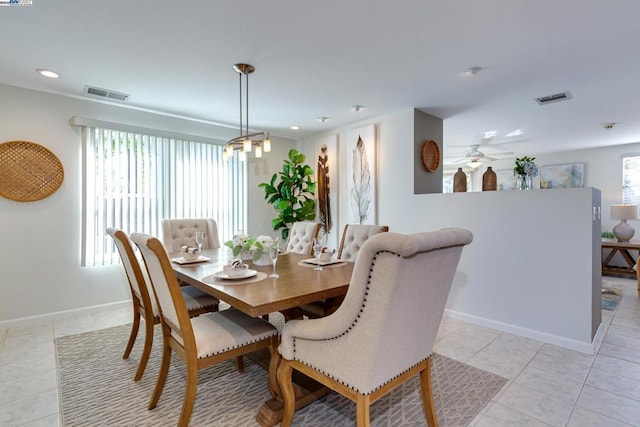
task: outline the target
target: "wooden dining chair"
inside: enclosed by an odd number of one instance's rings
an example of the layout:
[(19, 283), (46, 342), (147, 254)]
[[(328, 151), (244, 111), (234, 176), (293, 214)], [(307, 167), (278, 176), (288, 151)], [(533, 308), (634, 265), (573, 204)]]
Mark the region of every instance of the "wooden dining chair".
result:
[(157, 381), (148, 408), (155, 408), (160, 398), (167, 378), (172, 352), (176, 353), (186, 364), (186, 383), (184, 399), (178, 425), (187, 427), (192, 412), (197, 390), (198, 371), (214, 364), (264, 348), (269, 350), (273, 366), (270, 366), (268, 378), (270, 392), (275, 396), (276, 384), (275, 376), (276, 350), (278, 339), (278, 330), (265, 320), (248, 316), (234, 308), (201, 315), (194, 318), (189, 317), (184, 298), (167, 254), (160, 240), (146, 234), (134, 233), (131, 238), (141, 251), (160, 310), (160, 316), (163, 334), (162, 361)]
[(320, 228), (320, 223), (308, 222), (301, 222), (303, 221), (292, 224), (287, 243), (286, 250), (288, 252), (296, 253), (306, 255), (313, 255), (313, 241), (317, 238)]
[[(128, 358), (137, 337), (141, 317), (144, 321), (145, 327), (145, 338), (143, 350), (134, 380), (137, 381), (141, 379), (145, 370), (151, 350), (153, 341), (154, 325), (160, 323), (159, 312), (152, 289), (144, 272), (134, 252), (133, 245), (127, 235), (121, 230), (114, 228), (108, 228), (107, 232), (113, 239), (120, 256), (128, 281), (132, 297), (133, 309), (133, 323), (129, 339), (123, 356), (124, 360)], [(218, 311), (219, 303), (218, 299), (202, 292), (193, 286), (183, 286), (181, 288), (187, 308), (189, 316), (193, 317), (204, 313)]]
[[(338, 259), (350, 262), (355, 262), (360, 249), (366, 240), (376, 234), (389, 231), (389, 227), (381, 225), (347, 224), (344, 228), (341, 238), (337, 256)], [(342, 298), (333, 298), (328, 300), (323, 300), (305, 304), (300, 307), (300, 313), (309, 318), (318, 318), (323, 317), (333, 312), (342, 302)]]
[(215, 249), (220, 248), (217, 225), (215, 219), (205, 218), (186, 218), (182, 219), (161, 219), (161, 240), (167, 252), (172, 253), (179, 253), (182, 245), (192, 246), (196, 246), (195, 235), (198, 231), (204, 232), (204, 241), (202, 245), (202, 249)]
[(343, 304), (332, 314), (321, 319), (291, 320), (283, 326), (279, 351), (282, 357), (277, 375), (284, 402), (282, 426), (289, 427), (294, 417), (295, 399), (291, 378), (293, 369), (298, 371), (356, 402), (356, 426), (369, 426), (370, 405), (389, 392), (417, 374), (420, 378), (422, 400), (426, 421), (432, 427), (438, 426), (431, 387), (430, 360), (433, 346), (463, 247), (472, 242), (472, 232), (461, 229), (447, 229), (438, 231), (412, 234), (382, 233), (373, 236), (364, 243), (356, 260), (350, 284)]

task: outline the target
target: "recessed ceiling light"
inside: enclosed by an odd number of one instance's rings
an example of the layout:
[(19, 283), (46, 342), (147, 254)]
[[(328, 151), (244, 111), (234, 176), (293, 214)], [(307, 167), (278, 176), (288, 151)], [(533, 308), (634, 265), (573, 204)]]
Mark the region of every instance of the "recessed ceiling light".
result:
[(606, 123), (602, 123), (602, 127), (605, 129), (611, 129), (618, 123), (614, 122), (604, 122)]
[(290, 129), (293, 130), (298, 130), (302, 129), (299, 127), (301, 126), (294, 125), (290, 126)]
[(497, 131), (493, 130), (495, 131), (488, 131), (483, 133), (483, 139), (489, 139), (495, 137), (497, 133)]
[(473, 77), (477, 75), (482, 69), (481, 67), (477, 66), (473, 66), (468, 68), (463, 72), (463, 74), (464, 76)]
[(509, 137), (519, 136), (523, 134), (523, 132), (521, 129), (517, 129), (513, 131), (508, 133), (504, 136)]
[(355, 105), (352, 107), (353, 111), (354, 111), (358, 112), (362, 110), (363, 108), (363, 106), (359, 105)]
[(45, 77), (56, 79), (60, 77), (61, 76), (57, 73), (51, 70), (45, 69), (36, 69), (36, 72)]
[(324, 117), (319, 117), (317, 120), (322, 123), (325, 123), (328, 119), (329, 121), (329, 117), (326, 117), (322, 116)]

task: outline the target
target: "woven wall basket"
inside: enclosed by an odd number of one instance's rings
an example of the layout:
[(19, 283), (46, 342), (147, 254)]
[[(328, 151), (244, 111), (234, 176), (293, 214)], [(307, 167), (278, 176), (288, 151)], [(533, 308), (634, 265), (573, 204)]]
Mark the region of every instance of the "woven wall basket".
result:
[(63, 182), (64, 174), (62, 163), (50, 150), (38, 144), (25, 141), (11, 141), (0, 144), (0, 195), (11, 200), (23, 202), (37, 201), (45, 198), (56, 192)]

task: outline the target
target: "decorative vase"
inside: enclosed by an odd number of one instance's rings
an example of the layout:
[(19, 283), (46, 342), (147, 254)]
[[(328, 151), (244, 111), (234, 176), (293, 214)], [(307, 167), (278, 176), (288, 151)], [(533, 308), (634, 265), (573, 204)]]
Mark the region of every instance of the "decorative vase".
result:
[(246, 251), (242, 250), (238, 256), (241, 260), (250, 260), (252, 259), (252, 255), (250, 251)]
[(463, 168), (458, 168), (458, 171), (454, 174), (454, 178), (453, 191), (456, 192), (466, 192), (467, 190), (467, 177), (465, 173), (462, 169)]
[(268, 266), (272, 265), (272, 262), (270, 257), (268, 253), (263, 253), (258, 259), (253, 261), (253, 264), (256, 265), (264, 266)]
[(530, 175), (526, 174), (524, 175), (517, 175), (516, 185), (516, 189), (521, 190), (530, 190), (532, 187), (532, 179)]
[(488, 166), (487, 169), (483, 175), (482, 188), (483, 191), (497, 191), (497, 174), (493, 171), (491, 166)]

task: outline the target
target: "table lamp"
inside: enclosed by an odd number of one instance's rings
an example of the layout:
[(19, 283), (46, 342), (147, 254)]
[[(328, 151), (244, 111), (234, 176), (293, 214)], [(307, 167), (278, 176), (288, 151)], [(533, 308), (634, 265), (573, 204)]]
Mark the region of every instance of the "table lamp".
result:
[(635, 233), (635, 231), (633, 227), (627, 223), (627, 220), (632, 219), (638, 219), (638, 205), (612, 205), (610, 215), (611, 219), (617, 219), (621, 221), (613, 228), (613, 232), (619, 242), (624, 243), (628, 243)]

